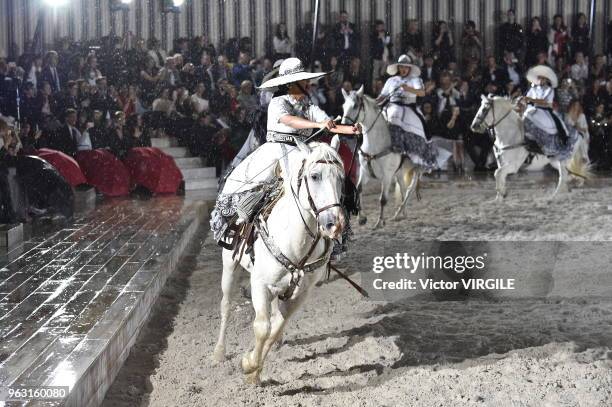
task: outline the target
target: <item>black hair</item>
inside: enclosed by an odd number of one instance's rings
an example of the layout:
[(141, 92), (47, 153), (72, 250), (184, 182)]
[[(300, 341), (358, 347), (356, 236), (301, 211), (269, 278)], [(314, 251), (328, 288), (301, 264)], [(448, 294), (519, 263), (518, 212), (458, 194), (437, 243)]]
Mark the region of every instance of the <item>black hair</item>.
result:
[(283, 96), (287, 94), (288, 94), (288, 92), (289, 86), (285, 84), (286, 85), (279, 85), (277, 88), (277, 89), (273, 95), (273, 97)]

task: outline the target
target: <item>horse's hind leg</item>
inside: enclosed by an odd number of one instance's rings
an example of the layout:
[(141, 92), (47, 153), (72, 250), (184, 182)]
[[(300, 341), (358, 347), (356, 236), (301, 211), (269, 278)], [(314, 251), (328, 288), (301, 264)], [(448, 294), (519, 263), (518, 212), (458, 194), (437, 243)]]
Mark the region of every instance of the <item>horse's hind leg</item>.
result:
[(567, 170), (565, 161), (552, 161), (551, 164), (558, 170), (559, 174), (559, 178), (557, 187), (551, 197), (555, 197), (559, 193), (565, 192), (569, 192), (569, 186), (568, 184), (569, 174)]
[(374, 225), (374, 229), (377, 229), (385, 225), (384, 214), (384, 208), (388, 201), (388, 194), (391, 183), (393, 179), (392, 175), (381, 180), (381, 193), (379, 203), (380, 201), (380, 206), (379, 217), (376, 224)]
[(223, 271), (221, 285), (223, 295), (220, 306), (221, 317), (221, 321), (218, 340), (212, 358), (217, 361), (223, 361), (225, 358), (225, 336), (231, 309), (231, 296), (234, 290), (235, 284), (235, 272), (239, 266), (238, 262), (232, 258), (232, 252), (227, 250), (223, 250)]
[(270, 336), (270, 327), (271, 294), (265, 284), (253, 281), (253, 273), (251, 276), (251, 285), (252, 301), (255, 312), (255, 318), (253, 325), (255, 340), (255, 345), (252, 351), (246, 354), (242, 359), (242, 366), (243, 372), (246, 376), (246, 382), (253, 384), (260, 384), (260, 374), (263, 367), (263, 359), (262, 357), (264, 345)]
[(421, 175), (421, 171), (413, 167), (412, 172), (412, 176), (410, 184), (407, 189), (404, 196), (401, 204), (396, 211), (393, 218), (395, 220), (399, 220), (401, 214), (405, 214), (406, 205), (412, 193), (415, 192)]

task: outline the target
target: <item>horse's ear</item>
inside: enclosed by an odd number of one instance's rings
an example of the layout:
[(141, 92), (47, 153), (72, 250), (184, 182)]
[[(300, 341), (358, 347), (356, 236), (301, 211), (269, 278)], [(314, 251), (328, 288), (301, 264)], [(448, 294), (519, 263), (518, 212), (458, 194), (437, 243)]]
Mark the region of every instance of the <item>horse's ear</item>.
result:
[(342, 94), (345, 100), (346, 99), (349, 97), (349, 93), (347, 92), (346, 91), (344, 88), (341, 88)]
[(487, 102), (488, 100), (487, 96), (486, 96), (483, 94), (481, 94), (481, 99), (483, 102)]
[(363, 98), (364, 90), (364, 85), (363, 85), (356, 91), (356, 95), (361, 98), (362, 96)]
[(495, 95), (493, 93), (489, 93), (487, 96), (488, 99), (493, 99)]
[(312, 150), (310, 146), (300, 140), (296, 137), (294, 137), (294, 138), (296, 145), (300, 151), (308, 155), (312, 152)]

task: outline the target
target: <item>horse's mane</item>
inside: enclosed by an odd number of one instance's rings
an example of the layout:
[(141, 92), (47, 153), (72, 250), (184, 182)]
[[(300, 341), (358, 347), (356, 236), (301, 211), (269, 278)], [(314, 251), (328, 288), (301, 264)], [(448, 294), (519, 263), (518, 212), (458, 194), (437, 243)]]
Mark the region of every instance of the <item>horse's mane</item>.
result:
[(509, 98), (504, 96), (494, 96), (492, 99), (493, 101), (497, 103), (501, 103), (505, 107), (510, 108), (514, 108), (515, 106), (512, 100), (512, 99)]
[[(305, 168), (309, 169), (320, 161), (333, 162), (337, 162), (342, 164), (342, 160), (340, 156), (336, 150), (326, 143), (317, 142), (313, 142), (309, 144), (313, 152), (306, 157), (306, 163)], [(340, 173), (343, 173), (343, 169), (339, 166), (335, 165), (331, 166)]]

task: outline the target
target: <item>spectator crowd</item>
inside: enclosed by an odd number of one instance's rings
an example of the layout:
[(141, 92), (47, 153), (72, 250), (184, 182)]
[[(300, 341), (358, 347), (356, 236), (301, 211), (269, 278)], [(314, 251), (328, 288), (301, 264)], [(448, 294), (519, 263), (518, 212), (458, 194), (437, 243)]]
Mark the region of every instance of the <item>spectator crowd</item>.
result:
[(408, 54), (421, 68), (426, 95), (418, 100), (429, 135), (452, 140), (454, 168), (462, 172), (464, 149), (475, 164), (475, 170), (485, 170), (493, 142), (488, 137), (471, 133), (469, 126), (480, 104), (480, 94), (493, 94), (514, 97), (525, 94), (528, 84), (525, 79), (526, 70), (537, 63), (552, 66), (559, 78), (555, 108), (568, 124), (590, 134), (590, 154), (598, 169), (610, 169), (612, 165), (612, 71), (609, 59), (612, 54), (612, 34), (603, 54), (594, 53), (587, 18), (581, 12), (571, 23), (556, 15), (550, 22), (534, 16), (524, 28), (517, 20), (513, 10), (509, 10), (497, 31), (495, 49), (489, 54), (473, 20), (464, 23), (461, 38), (454, 38), (454, 28), (442, 20), (434, 23), (430, 43), (426, 45), (421, 25), (417, 20), (407, 21), (401, 36), (395, 39), (387, 32), (383, 21), (375, 21), (366, 36), (345, 11), (341, 12), (336, 24), (320, 27), (313, 48), (311, 23), (299, 28), (300, 38), (292, 38), (284, 23), (278, 24), (266, 46), (266, 55), (252, 55), (253, 45), (250, 38), (231, 39), (224, 44), (213, 44), (204, 36), (176, 39), (171, 50), (163, 49), (157, 39), (106, 37), (85, 44), (62, 40), (51, 50), (35, 54), (29, 47), (17, 58), (0, 60), (0, 114), (20, 121), (19, 133), (5, 132), (1, 157), (17, 154), (19, 150), (47, 147), (73, 155), (79, 150), (107, 148), (120, 158), (132, 147), (149, 146), (151, 137), (174, 136), (195, 155), (221, 170), (233, 157), (248, 135), (254, 116), (262, 104), (256, 88), (271, 71), (275, 60), (297, 55), (318, 70), (332, 72), (309, 87), (310, 99), (334, 117), (342, 112), (342, 90), (351, 91), (363, 86), (370, 95), (377, 96), (386, 81), (385, 67), (401, 54)]

